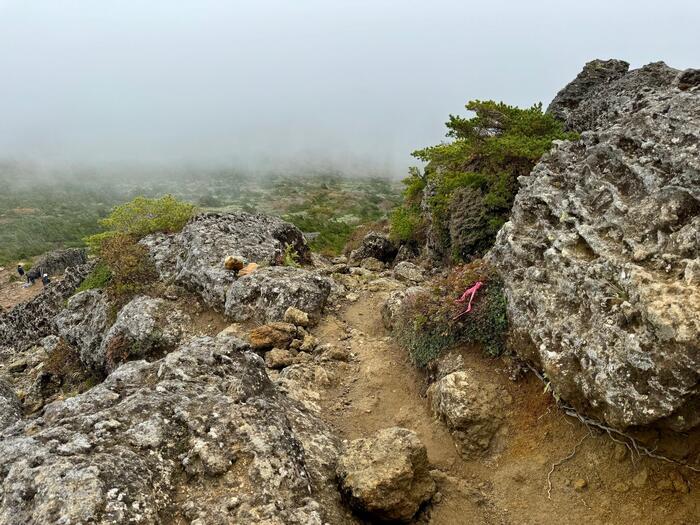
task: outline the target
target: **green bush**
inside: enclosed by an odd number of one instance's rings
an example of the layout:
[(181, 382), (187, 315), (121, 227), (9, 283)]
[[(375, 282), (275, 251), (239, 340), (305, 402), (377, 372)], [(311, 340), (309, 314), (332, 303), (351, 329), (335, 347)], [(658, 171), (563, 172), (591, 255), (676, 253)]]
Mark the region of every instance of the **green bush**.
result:
[(160, 198), (152, 199), (140, 196), (127, 203), (115, 207), (107, 217), (99, 221), (100, 225), (107, 231), (87, 237), (85, 241), (93, 251), (99, 251), (100, 247), (104, 241), (118, 234), (127, 235), (137, 240), (147, 235), (158, 232), (172, 233), (180, 231), (192, 216), (195, 209), (193, 205), (179, 200), (171, 195), (166, 195)]
[[(397, 316), (394, 333), (400, 345), (407, 349), (412, 360), (418, 367), (424, 367), (444, 351), (457, 344), (470, 343), (480, 345), (488, 355), (497, 356), (504, 352), (508, 325), (506, 311), (506, 303), (501, 280), (489, 266), (479, 260), (469, 264), (453, 268), (449, 275), (435, 282), (431, 290), (410, 296), (404, 303)], [(456, 304), (455, 300), (469, 287), (477, 281), (483, 281), (483, 286), (478, 290), (469, 313), (456, 317), (466, 308), (466, 304)]]
[(407, 242), (415, 240), (419, 237), (419, 231), (422, 225), (422, 221), (420, 213), (420, 209), (416, 206), (403, 206), (395, 209), (390, 216), (390, 235), (394, 241)]
[(93, 270), (85, 279), (76, 290), (75, 294), (92, 289), (103, 289), (110, 283), (112, 274), (108, 266), (103, 261), (98, 262)]
[[(508, 218), (518, 186), (517, 177), (528, 174), (542, 155), (550, 148), (553, 140), (577, 138), (575, 134), (564, 132), (561, 123), (548, 114), (543, 113), (541, 103), (525, 109), (491, 101), (475, 101), (468, 102), (466, 109), (476, 114), (470, 118), (451, 115), (447, 123), (449, 142), (416, 151), (412, 155), (427, 164), (423, 172), (413, 167), (405, 181), (403, 209), (412, 210), (421, 201), (427, 187), (431, 190), (427, 200), (431, 217), (431, 226), (446, 254), (451, 253), (455, 261), (466, 261), (481, 255), (492, 245), (497, 231)], [(453, 236), (455, 232), (464, 233), (466, 229), (449, 224), (455, 208), (470, 223), (479, 225), (479, 229), (470, 231), (468, 240)], [(404, 240), (410, 235), (422, 235), (419, 227), (411, 233), (405, 226), (405, 221), (392, 222), (392, 233), (396, 238)], [(470, 189), (469, 198), (477, 202), (470, 204), (462, 202), (459, 207), (453, 206), (455, 195), (466, 196), (460, 189)], [(464, 208), (472, 209), (478, 215), (470, 216)], [(394, 212), (400, 217), (403, 212)]]
[(134, 237), (122, 233), (118, 233), (102, 242), (99, 253), (100, 260), (104, 263), (111, 273), (109, 290), (116, 296), (129, 296), (138, 293), (157, 278), (155, 266), (149, 255), (146, 247), (137, 243)]

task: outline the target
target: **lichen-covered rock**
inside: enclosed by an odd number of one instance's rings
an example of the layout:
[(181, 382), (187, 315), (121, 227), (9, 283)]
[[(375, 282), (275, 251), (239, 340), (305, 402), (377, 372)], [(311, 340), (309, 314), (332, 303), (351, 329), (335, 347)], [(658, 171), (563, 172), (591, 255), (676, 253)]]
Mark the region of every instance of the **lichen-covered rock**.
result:
[(292, 324), (285, 322), (273, 322), (271, 323), (259, 326), (250, 331), (249, 338), (249, 342), (254, 350), (266, 350), (274, 347), (283, 348), (287, 348), (292, 340), (297, 336), (297, 328)]
[(338, 460), (337, 471), (340, 488), (346, 496), (350, 504), (361, 513), (369, 515), (373, 520), (390, 521), (409, 521), (416, 513), (422, 504), (429, 500), (435, 492), (436, 486), (430, 475), (430, 468), (425, 447), (414, 432), (404, 428), (395, 427), (382, 430), (372, 437), (355, 440), (349, 443)]
[(181, 251), (177, 261), (176, 281), (199, 293), (208, 305), (218, 309), (223, 309), (229, 286), (236, 281), (236, 273), (227, 271), (224, 265), (225, 258), (233, 252), (251, 262), (270, 264), (280, 264), (288, 245), (303, 260), (308, 259), (309, 249), (301, 231), (293, 225), (278, 218), (262, 215), (256, 215), (241, 213), (207, 213), (196, 216), (184, 228), (178, 236)]
[(592, 93), (598, 88), (619, 79), (628, 73), (629, 63), (621, 60), (594, 60), (586, 64), (576, 78), (558, 93), (549, 106), (547, 112), (566, 124), (569, 129), (577, 129), (581, 130), (590, 129), (590, 123), (583, 124), (582, 128), (577, 122), (579, 105), (584, 101), (590, 101)]
[(401, 261), (394, 268), (394, 274), (398, 279), (412, 283), (419, 283), (425, 280), (424, 274), (421, 268), (414, 264), (406, 261)]
[(20, 402), (11, 386), (0, 377), (0, 432), (21, 419), (22, 413), (22, 407)]
[(0, 351), (4, 347), (20, 351), (34, 344), (41, 339), (55, 333), (54, 317), (62, 309), (67, 298), (71, 296), (83, 280), (92, 270), (94, 266), (91, 262), (75, 267), (69, 268), (65, 273), (63, 279), (58, 282), (53, 282), (43, 289), (38, 295), (28, 302), (19, 304), (10, 311), (0, 315)]
[(225, 314), (235, 321), (254, 320), (260, 322), (270, 322), (282, 320), (286, 311), (291, 306), (307, 312), (312, 323), (318, 322), (329, 295), (331, 286), (328, 279), (304, 269), (279, 266), (281, 267), (266, 267), (239, 279), (230, 286), (226, 295)]
[(309, 317), (307, 313), (292, 306), (285, 311), (283, 320), (288, 323), (303, 327), (308, 327), (310, 323)]
[(659, 62), (624, 74), (624, 64), (619, 63), (579, 89), (580, 78), (562, 91), (553, 104), (552, 112), (564, 116), (569, 127), (583, 132), (579, 141), (557, 143), (527, 177), (520, 177), (521, 188), (515, 200), (511, 220), (502, 228), (489, 258), (501, 273), (506, 289), (510, 321), (517, 341), (516, 350), (543, 368), (558, 396), (577, 408), (618, 428), (663, 421), (678, 431), (700, 424), (700, 289), (693, 277), (700, 259), (700, 90), (696, 87), (684, 90), (678, 84), (683, 74)]
[(15, 525), (30, 523), (167, 523), (344, 524), (356, 522), (343, 507), (334, 481), (334, 467), (339, 445), (325, 424), (298, 403), (282, 395), (266, 375), (263, 362), (238, 339), (195, 338), (158, 362), (133, 361), (120, 366), (101, 384), (82, 394), (47, 406), (42, 416), (33, 420), (23, 420), (4, 430), (0, 445), (0, 523)]
[(395, 321), (402, 308), (405, 300), (410, 295), (421, 293), (425, 291), (425, 288), (417, 286), (396, 290), (390, 293), (382, 304), (381, 307), (381, 314), (384, 327), (390, 331), (394, 329)]
[(433, 413), (446, 424), (456, 442), (458, 449), (465, 459), (490, 451), (498, 451), (501, 445), (496, 438), (503, 427), (507, 408), (512, 402), (510, 395), (502, 388), (494, 384), (478, 379), (471, 370), (462, 370), (448, 374), (430, 386), (427, 393)]
[(105, 358), (102, 346), (103, 338), (110, 325), (109, 312), (110, 308), (109, 303), (105, 295), (101, 290), (94, 289), (79, 293), (69, 299), (65, 309), (54, 318), (54, 323), (59, 335), (79, 350), (81, 362), (90, 370), (99, 373), (105, 369)]
[(121, 309), (114, 323), (102, 340), (100, 347), (99, 355), (104, 357), (103, 368), (108, 373), (124, 362), (136, 359), (151, 359), (155, 356), (160, 358), (162, 353), (172, 349), (181, 339), (186, 316), (163, 300), (144, 296), (137, 296)]
[[(218, 310), (224, 309), (227, 290), (238, 276), (255, 272), (258, 264), (272, 265), (281, 263), (288, 248), (296, 253), (300, 262), (309, 261), (310, 251), (301, 231), (293, 225), (275, 217), (238, 212), (234, 213), (203, 213), (190, 220), (180, 233), (173, 235), (155, 234), (142, 239), (141, 243), (149, 248), (149, 252), (162, 279), (172, 280), (200, 294), (206, 303)], [(226, 267), (226, 258), (235, 255), (236, 262), (229, 271)], [(239, 262), (250, 261), (247, 271)]]
[(80, 266), (87, 262), (87, 254), (85, 249), (79, 248), (55, 250), (47, 253), (42, 256), (35, 262), (34, 267), (38, 269), (41, 276), (45, 273), (49, 275), (55, 275), (63, 272), (68, 268)]
[(368, 258), (373, 258), (383, 262), (391, 262), (397, 254), (398, 249), (387, 236), (374, 232), (370, 232), (364, 237), (360, 246), (350, 254), (350, 260), (358, 263)]

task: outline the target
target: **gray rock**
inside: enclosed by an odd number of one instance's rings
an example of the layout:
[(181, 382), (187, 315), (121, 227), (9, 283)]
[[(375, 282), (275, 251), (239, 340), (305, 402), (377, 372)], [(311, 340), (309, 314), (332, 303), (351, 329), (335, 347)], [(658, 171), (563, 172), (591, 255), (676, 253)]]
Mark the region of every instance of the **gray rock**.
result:
[(10, 311), (0, 315), (0, 350), (4, 347), (20, 351), (34, 344), (41, 339), (56, 332), (53, 318), (64, 306), (66, 299), (70, 297), (83, 280), (93, 270), (93, 263), (88, 263), (77, 267), (73, 267), (68, 270), (60, 282), (52, 282), (35, 297), (28, 302), (19, 304)]
[(385, 328), (391, 332), (394, 328), (397, 317), (401, 310), (404, 302), (408, 296), (421, 293), (426, 291), (425, 288), (416, 286), (409, 288), (391, 292), (381, 306), (381, 314), (383, 323)]
[(412, 430), (395, 427), (382, 430), (370, 438), (358, 439), (349, 443), (338, 460), (337, 471), (340, 488), (346, 496), (350, 504), (360, 512), (371, 516), (374, 520), (389, 521), (409, 521), (423, 504), (435, 493), (436, 487), (431, 477), (426, 448)]
[(224, 214), (216, 213), (208, 213), (197, 216), (189, 222), (178, 236), (178, 242), (182, 248), (177, 261), (177, 270), (176, 281), (192, 290), (197, 291), (208, 304), (217, 309), (224, 308), (227, 290), (236, 280), (236, 273), (225, 269), (224, 262), (227, 256), (235, 254), (258, 264), (278, 264), (282, 261), (287, 245), (296, 251), (302, 261), (309, 258), (309, 249), (301, 231), (291, 224), (278, 218), (261, 215), (253, 215), (241, 212)]
[(361, 260), (360, 266), (365, 269), (375, 272), (381, 272), (385, 267), (384, 263), (377, 259), (373, 257), (368, 257)]
[(404, 261), (398, 263), (393, 270), (396, 277), (401, 280), (416, 283), (424, 282), (425, 277), (421, 268), (414, 264), (409, 262)]
[(99, 373), (103, 372), (105, 368), (105, 359), (104, 352), (101, 347), (103, 338), (110, 325), (109, 315), (110, 307), (105, 294), (100, 290), (93, 289), (82, 292), (70, 298), (65, 309), (55, 316), (54, 321), (58, 334), (72, 345), (79, 349), (80, 359), (88, 370)]
[(105, 371), (109, 373), (125, 361), (137, 359), (151, 359), (155, 356), (160, 357), (165, 352), (173, 348), (180, 341), (183, 331), (183, 327), (187, 320), (185, 315), (164, 300), (142, 296), (137, 296), (121, 309), (114, 323), (102, 340), (99, 353), (104, 359), (103, 366)]
[(396, 255), (398, 250), (396, 246), (391, 242), (387, 236), (374, 232), (370, 232), (364, 237), (360, 246), (350, 254), (350, 260), (358, 263), (364, 259), (369, 258), (374, 258), (382, 262), (391, 262)]
[(619, 428), (662, 421), (678, 431), (700, 424), (700, 290), (692, 277), (700, 256), (700, 94), (697, 89), (681, 90), (678, 85), (681, 73), (658, 62), (622, 75), (622, 64), (577, 94), (561, 96), (552, 109), (555, 114), (566, 109), (568, 127), (585, 131), (578, 142), (558, 142), (527, 177), (520, 177), (521, 188), (515, 201), (510, 222), (503, 227), (488, 259), (498, 268), (506, 286), (509, 314), (518, 353), (542, 367), (557, 395), (580, 410)]
[[(575, 79), (559, 92), (548, 107), (547, 112), (551, 114), (566, 124), (569, 129), (578, 129), (574, 122), (573, 117), (582, 101), (589, 100), (592, 94), (597, 89), (619, 79), (628, 73), (629, 63), (621, 60), (601, 60), (597, 59), (587, 63)], [(582, 129), (589, 129), (588, 126)]]
[(285, 312), (289, 307), (294, 307), (307, 313), (312, 323), (317, 322), (327, 301), (331, 285), (328, 279), (306, 270), (292, 267), (264, 267), (251, 274), (241, 278), (231, 285), (226, 295), (225, 314), (235, 321), (255, 320), (262, 323), (282, 320)]
[(462, 370), (448, 374), (430, 386), (427, 393), (433, 413), (444, 422), (456, 441), (457, 447), (464, 458), (468, 459), (485, 452), (498, 452), (501, 446), (497, 437), (503, 426), (507, 407), (513, 402), (510, 395), (502, 388), (492, 383), (479, 379), (471, 370)]
[(236, 271), (225, 269), (226, 257), (233, 256), (262, 265), (273, 265), (281, 263), (288, 245), (297, 253), (300, 262), (310, 261), (310, 251), (301, 231), (291, 224), (275, 217), (238, 212), (234, 213), (204, 213), (195, 217), (176, 235), (155, 234), (140, 240), (141, 244), (147, 246), (162, 280), (172, 280), (201, 295), (207, 304), (220, 311), (224, 307), (227, 290), (237, 277)]
[(10, 385), (0, 378), (0, 433), (5, 429), (21, 419), (22, 415), (22, 406), (13, 389)]
[(87, 262), (87, 254), (85, 249), (79, 248), (71, 248), (51, 251), (45, 254), (38, 259), (34, 265), (38, 270), (40, 275), (45, 273), (52, 276), (58, 274), (63, 273), (66, 269), (83, 265)]
[(325, 424), (299, 404), (282, 395), (267, 377), (262, 360), (250, 352), (244, 343), (234, 338), (201, 338), (192, 340), (158, 362), (133, 361), (120, 366), (103, 383), (80, 395), (48, 405), (42, 416), (34, 420), (23, 420), (6, 429), (0, 442), (0, 523), (11, 525), (30, 523), (125, 523), (200, 522), (217, 524), (230, 523), (348, 524), (356, 522), (343, 507), (334, 481), (338, 442)]

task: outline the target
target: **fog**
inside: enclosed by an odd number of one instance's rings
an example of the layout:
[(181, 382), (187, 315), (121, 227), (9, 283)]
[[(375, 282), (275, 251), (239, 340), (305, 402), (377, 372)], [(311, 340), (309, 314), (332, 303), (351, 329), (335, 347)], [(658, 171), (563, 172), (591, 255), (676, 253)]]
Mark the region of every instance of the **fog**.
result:
[(461, 112), (469, 99), (494, 99), (525, 106), (550, 100), (592, 58), (622, 58), (636, 67), (660, 59), (677, 68), (700, 67), (700, 1), (685, 0), (489, 1), (449, 0), (252, 0), (245, 2), (202, 0), (0, 1), (0, 161), (4, 166), (31, 165), (38, 171), (142, 168), (175, 169), (228, 166), (244, 169), (336, 169), (354, 173), (404, 174), (412, 150), (442, 141), (447, 115)]

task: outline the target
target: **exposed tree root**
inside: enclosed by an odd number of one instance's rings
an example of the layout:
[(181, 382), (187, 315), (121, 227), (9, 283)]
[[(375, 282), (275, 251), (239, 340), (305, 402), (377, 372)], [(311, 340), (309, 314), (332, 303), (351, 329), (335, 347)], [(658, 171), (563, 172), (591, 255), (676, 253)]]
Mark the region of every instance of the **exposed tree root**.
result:
[[(557, 407), (563, 411), (566, 415), (577, 419), (590, 429), (593, 428), (606, 434), (612, 440), (617, 443), (623, 444), (629, 451), (633, 462), (642, 455), (686, 468), (695, 472), (700, 472), (700, 468), (656, 453), (655, 450), (650, 449), (642, 445), (633, 437), (626, 433), (604, 424), (592, 418), (583, 415), (578, 412), (572, 407), (564, 403), (555, 396), (554, 397)], [(545, 377), (535, 368), (529, 362), (525, 364), (548, 388), (551, 382)], [(553, 464), (553, 468), (548, 476), (548, 497), (551, 491), (550, 476), (556, 466), (561, 463)], [(571, 457), (564, 458), (564, 462), (575, 455), (576, 449), (580, 444), (579, 442), (570, 456)]]
[(589, 428), (587, 433), (585, 434), (574, 447), (571, 453), (565, 457), (552, 464), (550, 470), (547, 475), (547, 496), (551, 501), (552, 482), (551, 477), (557, 467), (561, 465), (574, 457), (579, 447), (586, 439), (592, 435), (592, 434)]

